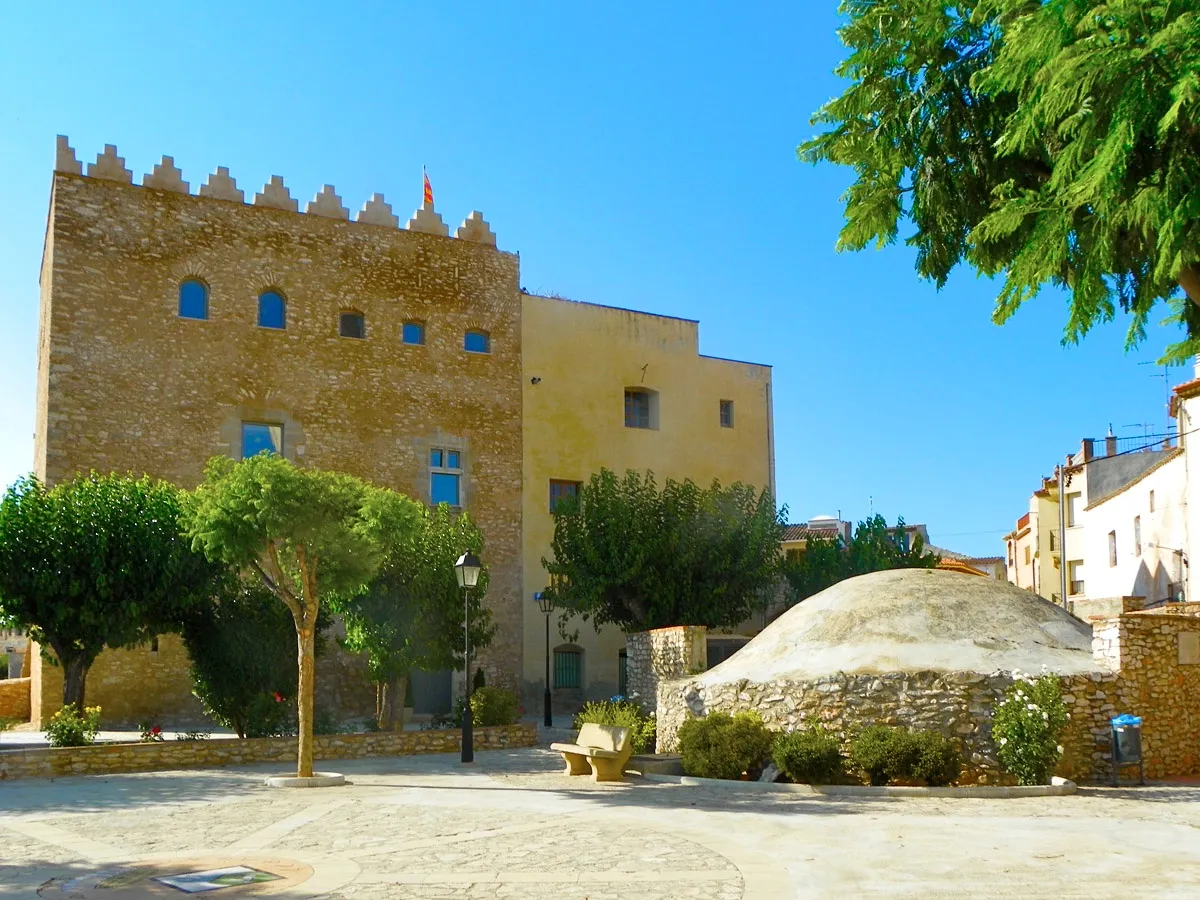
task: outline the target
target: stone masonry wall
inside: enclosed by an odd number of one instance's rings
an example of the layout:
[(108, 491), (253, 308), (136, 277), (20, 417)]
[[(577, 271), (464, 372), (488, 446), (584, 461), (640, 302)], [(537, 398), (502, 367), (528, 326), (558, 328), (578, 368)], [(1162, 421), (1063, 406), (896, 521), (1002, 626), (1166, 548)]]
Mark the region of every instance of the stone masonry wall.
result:
[(626, 634), (626, 682), (628, 695), (648, 706), (656, 697), (660, 680), (681, 678), (704, 670), (707, 657), (707, 629), (703, 626), (678, 626)]
[(28, 721), (30, 716), (30, 700), (31, 678), (12, 678), (10, 679), (0, 679), (0, 720), (15, 720), (19, 722)]
[[(809, 682), (702, 684), (693, 679), (661, 682), (657, 692), (658, 751), (676, 750), (678, 728), (688, 715), (700, 716), (712, 711), (757, 711), (772, 730), (789, 731), (810, 723), (821, 723), (840, 734), (847, 744), (854, 733), (871, 723), (934, 730), (961, 742), (965, 766), (962, 783), (995, 783), (1008, 778), (999, 769), (991, 734), (991, 713), (1013, 679), (1006, 674), (916, 672), (879, 675), (840, 675)], [(1200, 774), (1200, 617), (1200, 609), (1182, 607), (1128, 613), (1095, 623), (1094, 654), (1098, 667), (1116, 669), (1060, 678), (1071, 719), (1062, 737), (1064, 754), (1057, 773), (1078, 780), (1108, 780), (1111, 776), (1110, 718), (1126, 712), (1143, 717), (1143, 752), (1147, 778)]]
[[(330, 188), (301, 213), (281, 181), (266, 187), (249, 206), (226, 172), (212, 175), (197, 197), (167, 161), (139, 187), (112, 148), (85, 175), (63, 140), (53, 184), (41, 285), (35, 460), (36, 473), (52, 484), (86, 470), (143, 472), (190, 489), (201, 480), (205, 461), (215, 455), (239, 456), (243, 421), (282, 425), (284, 455), (304, 465), (344, 471), (429, 502), (431, 449), (459, 452), (463, 503), (484, 533), (495, 637), (481, 659), (490, 683), (516, 687), (521, 659), (521, 565), (522, 413), (519, 260), (497, 248), (482, 219), (468, 221), (453, 239), (433, 209), (424, 209), (405, 231), (378, 196), (352, 221)], [(201, 320), (178, 316), (179, 285), (196, 278), (208, 287), (208, 317)], [(258, 327), (256, 298), (265, 290), (279, 291), (286, 300), (286, 329)], [(339, 336), (339, 314), (347, 310), (365, 316), (365, 339)], [(462, 342), (468, 329), (489, 334), (490, 353), (467, 353)], [(424, 325), (424, 344), (402, 343), (404, 322)], [(133, 693), (146, 688), (145, 672), (129, 683)]]
[[(96, 745), (76, 748), (46, 748), (0, 751), (0, 780), (33, 777), (53, 778), (74, 775), (98, 775), (128, 772), (242, 765), (264, 762), (279, 762), (281, 766), (296, 763), (296, 738), (256, 738)], [(314, 736), (314, 756), (317, 761), (419, 754), (459, 752), (462, 733), (456, 730), (426, 731)], [(474, 731), (474, 745), (477, 750), (487, 750), (535, 746), (537, 742), (536, 724), (519, 723), (511, 726), (479, 728)]]

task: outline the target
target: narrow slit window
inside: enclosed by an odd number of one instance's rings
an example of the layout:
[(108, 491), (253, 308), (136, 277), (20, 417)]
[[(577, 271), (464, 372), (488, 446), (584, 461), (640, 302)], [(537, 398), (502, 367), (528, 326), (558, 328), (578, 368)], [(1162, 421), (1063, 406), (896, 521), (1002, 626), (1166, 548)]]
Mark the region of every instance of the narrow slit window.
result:
[(732, 400), (720, 400), (720, 426), (726, 428), (734, 428), (734, 404)]

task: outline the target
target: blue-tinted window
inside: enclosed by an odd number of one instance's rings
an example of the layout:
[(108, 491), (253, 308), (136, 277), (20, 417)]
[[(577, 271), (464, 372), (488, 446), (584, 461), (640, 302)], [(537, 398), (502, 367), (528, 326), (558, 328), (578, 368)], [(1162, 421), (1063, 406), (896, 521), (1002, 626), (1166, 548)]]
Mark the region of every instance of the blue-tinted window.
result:
[(460, 455), (458, 451), (447, 451), (447, 456), (446, 467), (452, 469), (460, 469)]
[(179, 317), (195, 319), (208, 319), (208, 290), (204, 282), (192, 279), (180, 283), (179, 294)]
[(431, 501), (434, 505), (445, 503), (455, 506), (460, 506), (460, 475), (443, 472), (433, 472), (431, 476)]
[(444, 451), (440, 449), (432, 449), (430, 457), (430, 466), (436, 468), (441, 468), (444, 464)]
[(425, 343), (425, 329), (423, 324), (415, 322), (407, 322), (403, 324), (402, 333), (402, 341), (407, 344), (422, 345)]
[(259, 296), (258, 319), (258, 326), (266, 328), (285, 329), (285, 301), (282, 295), (274, 291), (266, 291)]
[(264, 423), (242, 422), (242, 443), (241, 454), (242, 458), (248, 458), (256, 455), (264, 451), (277, 454), (282, 454), (283, 442), (283, 430), (282, 425)]
[(464, 344), (464, 349), (469, 352), (484, 353), (490, 352), (490, 341), (487, 333), (480, 331), (469, 331), (465, 333)]

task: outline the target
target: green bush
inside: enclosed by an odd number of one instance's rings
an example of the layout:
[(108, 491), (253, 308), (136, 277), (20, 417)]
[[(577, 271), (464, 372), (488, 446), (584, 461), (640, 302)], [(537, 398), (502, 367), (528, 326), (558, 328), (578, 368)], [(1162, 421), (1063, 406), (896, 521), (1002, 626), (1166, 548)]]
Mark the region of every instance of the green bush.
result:
[(870, 726), (857, 735), (851, 745), (850, 760), (867, 778), (870, 784), (878, 786), (894, 781), (922, 781), (931, 786), (946, 785), (958, 779), (962, 769), (961, 757), (953, 741), (936, 732), (910, 732), (903, 729), (883, 726)]
[(101, 707), (86, 707), (81, 716), (74, 704), (63, 707), (52, 716), (46, 727), (47, 738), (51, 747), (70, 747), (85, 746), (93, 743), (100, 728)]
[(962, 771), (962, 758), (954, 741), (937, 732), (929, 731), (918, 731), (908, 735), (907, 738), (913, 750), (912, 767), (909, 774), (912, 779), (923, 781), (929, 786), (945, 786), (957, 781)]
[(8, 675), (9, 659), (7, 653), (0, 653), (0, 679), (6, 679)]
[(844, 775), (844, 759), (841, 753), (840, 743), (836, 735), (819, 725), (779, 735), (775, 740), (772, 753), (773, 761), (783, 775), (793, 782), (819, 784), (835, 782)]
[[(223, 585), (216, 601), (197, 607), (184, 622), (181, 633), (190, 658), (194, 695), (200, 700), (207, 715), (243, 738), (295, 734), (296, 694), (298, 677), (295, 627), (289, 609), (258, 581), (231, 581)], [(322, 656), (324, 640), (318, 635), (316, 654)], [(318, 619), (318, 629), (328, 620), (324, 613)]]
[(744, 772), (761, 767), (769, 757), (775, 735), (767, 729), (757, 713), (745, 712), (732, 716), (719, 712), (713, 712), (702, 718), (690, 718), (681, 725), (678, 736), (684, 772), (691, 776), (727, 779), (738, 779)]
[(614, 698), (609, 700), (587, 702), (574, 719), (574, 728), (578, 731), (584, 724), (591, 723), (630, 728), (633, 754), (654, 753), (656, 742), (656, 719), (653, 713), (646, 713), (636, 702), (620, 698)]
[(999, 762), (1004, 770), (1016, 776), (1021, 785), (1040, 785), (1048, 782), (1063, 751), (1058, 738), (1069, 720), (1058, 677), (1048, 675), (1038, 678), (1020, 677), (1007, 689), (1005, 698), (994, 713), (992, 730)]
[(520, 712), (520, 697), (513, 691), (491, 686), (485, 686), (472, 693), (471, 698), (472, 724), (479, 727), (512, 725), (517, 722)]

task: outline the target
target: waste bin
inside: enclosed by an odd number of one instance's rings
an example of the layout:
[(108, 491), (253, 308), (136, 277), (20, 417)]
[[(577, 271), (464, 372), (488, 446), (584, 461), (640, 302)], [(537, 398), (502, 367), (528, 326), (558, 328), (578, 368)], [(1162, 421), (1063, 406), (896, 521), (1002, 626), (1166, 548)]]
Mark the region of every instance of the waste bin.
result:
[(1111, 719), (1112, 771), (1113, 786), (1118, 786), (1120, 769), (1125, 766), (1135, 765), (1139, 766), (1139, 783), (1145, 784), (1141, 742), (1141, 717), (1124, 714)]

